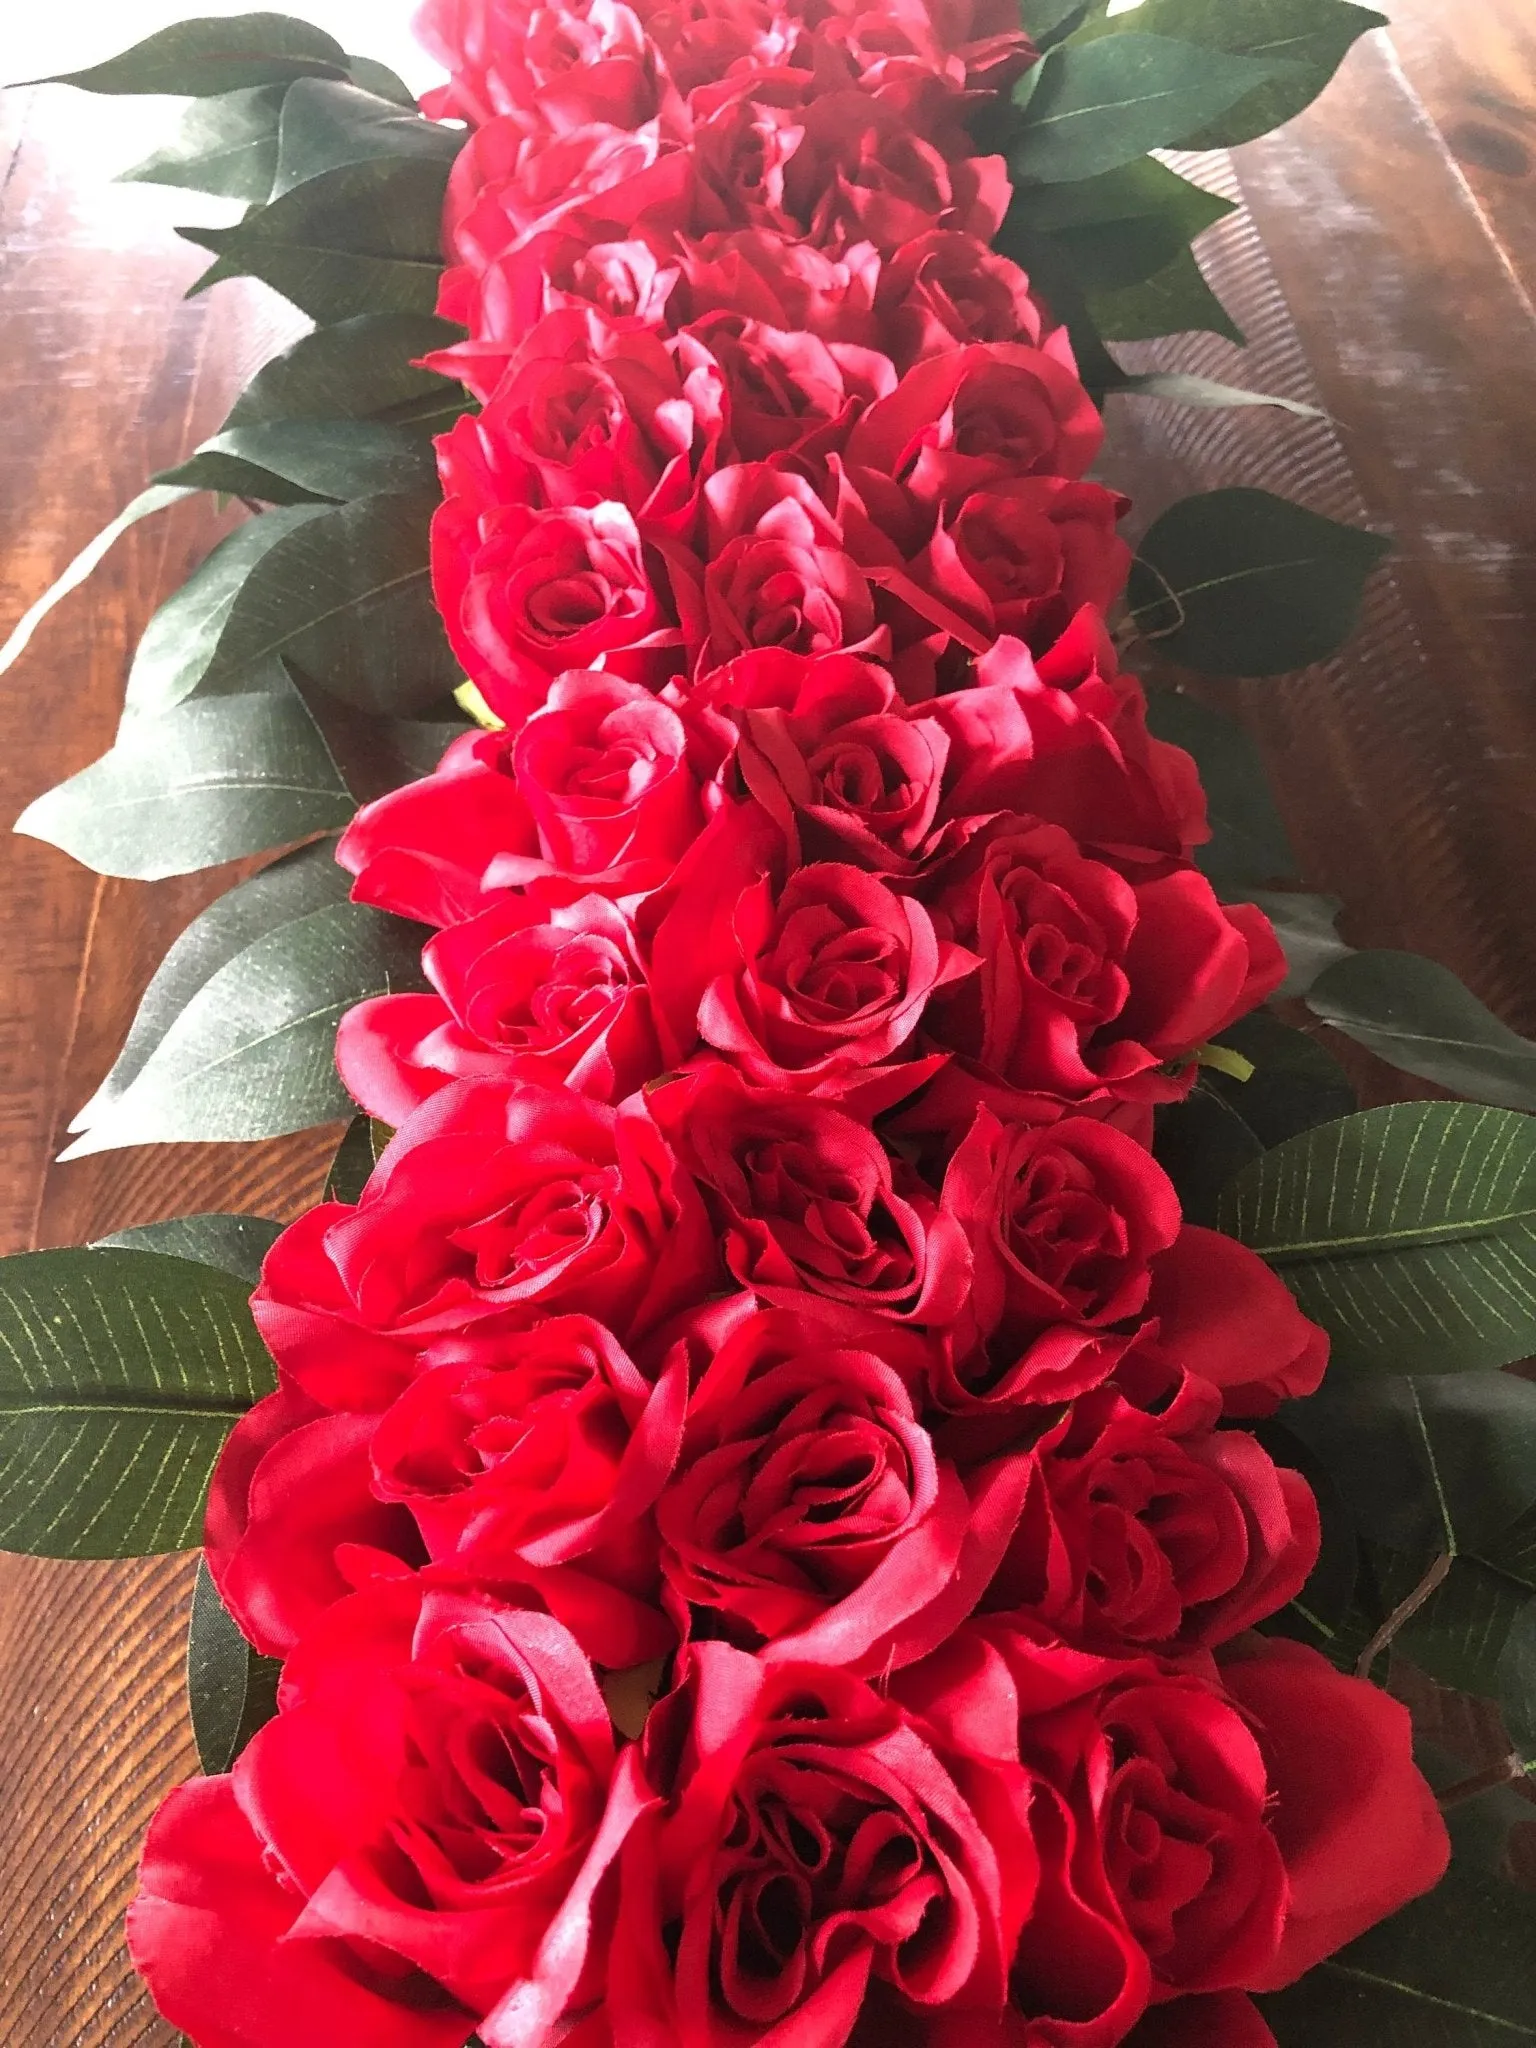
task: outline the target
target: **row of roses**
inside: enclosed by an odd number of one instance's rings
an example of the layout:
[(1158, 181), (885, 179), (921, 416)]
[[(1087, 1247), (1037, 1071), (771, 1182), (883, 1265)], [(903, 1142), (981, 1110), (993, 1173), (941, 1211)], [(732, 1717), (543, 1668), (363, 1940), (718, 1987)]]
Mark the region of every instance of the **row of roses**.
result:
[(1190, 858), (1208, 832), (1193, 764), (1155, 738), (1102, 620), (1126, 572), (1117, 497), (1084, 478), (1101, 433), (1064, 336), (988, 244), (1009, 189), (969, 124), (1034, 58), (1006, 9), (947, 7), (436, 0), (426, 24), (455, 76), (434, 109), (475, 124), (450, 181), (443, 309), (469, 336), (439, 358), (484, 404), (443, 439), (433, 570), (450, 638), (500, 728), (456, 740), (436, 773), (367, 807), (341, 842), (359, 899), (429, 924), (428, 994), (381, 997), (343, 1021), (338, 1059), (357, 1100), (398, 1130), (358, 1203), (322, 1204), (273, 1248), (253, 1305), (280, 1382), (226, 1446), (209, 1508), (208, 1563), (247, 1639), (285, 1661), (279, 1711), (225, 1776), (174, 1794), (151, 1831), (129, 1939), (165, 2013), (208, 2048), (359, 2039), (388, 2048), (663, 2048), (830, 2048), (882, 2038), (1037, 2048), (1259, 2048), (1269, 2033), (1247, 1995), (1281, 1986), (1436, 1879), (1447, 1843), (1397, 1705), (1301, 1648), (1248, 1633), (1298, 1592), (1319, 1552), (1316, 1502), (1243, 1425), (1319, 1384), (1327, 1344), (1256, 1257), (1188, 1224), (1149, 1146), (1152, 1108), (1188, 1092), (1200, 1047), (1279, 984), (1282, 956), (1260, 912), (1221, 904)]

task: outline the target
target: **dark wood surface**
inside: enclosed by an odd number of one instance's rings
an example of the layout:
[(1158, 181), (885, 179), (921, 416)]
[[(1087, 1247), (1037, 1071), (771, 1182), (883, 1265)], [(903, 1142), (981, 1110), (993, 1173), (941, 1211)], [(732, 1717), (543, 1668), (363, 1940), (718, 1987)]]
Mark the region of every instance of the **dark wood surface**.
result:
[[(1234, 179), (1248, 212), (1213, 235), (1210, 261), (1254, 343), (1246, 361), (1216, 341), (1179, 344), (1177, 360), (1323, 403), (1331, 423), (1121, 408), (1116, 461), (1147, 508), (1187, 488), (1243, 477), (1393, 531), (1399, 548), (1349, 655), (1310, 673), (1244, 690), (1311, 883), (1344, 896), (1357, 941), (1411, 945), (1447, 962), (1517, 1027), (1536, 1030), (1536, 659), (1536, 11), (1527, 0), (1379, 0), (1393, 27), (1357, 49), (1327, 97), (1286, 131), (1201, 172)], [(200, 202), (106, 180), (160, 138), (164, 110), (40, 89), (0, 98), (0, 635), (143, 480), (216, 426), (227, 400), (287, 330), (285, 313), (257, 288), (234, 283), (186, 304), (179, 296), (205, 260), (170, 233)], [(1, 1557), (0, 1598), (0, 2040), (9, 2048), (165, 2048), (170, 2039), (128, 1971), (118, 1929), (139, 1836), (158, 1796), (195, 1764), (179, 1686), (189, 1562), (80, 1566)], [(327, 1146), (316, 1136), (258, 1148), (173, 1147), (52, 1165), (70, 1116), (105, 1073), (150, 972), (175, 934), (228, 875), (146, 886), (99, 880), (35, 841), (0, 838), (0, 1251), (81, 1241), (119, 1225), (214, 1205), (289, 1216), (314, 1197)], [(111, 742), (129, 652), (148, 615), (205, 551), (216, 528), (195, 503), (137, 529), (0, 685), (0, 809), (5, 819)]]

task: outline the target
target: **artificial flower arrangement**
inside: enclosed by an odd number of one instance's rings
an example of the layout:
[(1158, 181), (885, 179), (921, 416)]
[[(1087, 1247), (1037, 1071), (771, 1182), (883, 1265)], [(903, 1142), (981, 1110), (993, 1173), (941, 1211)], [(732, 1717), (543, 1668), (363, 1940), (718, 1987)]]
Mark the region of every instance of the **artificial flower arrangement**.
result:
[[(0, 1542), (91, 1558), (206, 1545), (188, 1643), (191, 1704), (207, 1774), (172, 1794), (149, 1831), (127, 1941), (162, 2012), (200, 2048), (909, 2048), (1290, 2048), (1536, 2038), (1529, 1899), (1500, 1867), (1536, 1732), (1536, 1386), (1503, 1369), (1536, 1350), (1534, 1058), (1440, 968), (1345, 947), (1280, 850), (1241, 731), (1168, 674), (1277, 674), (1338, 645), (1384, 543), (1234, 482), (1122, 539), (1127, 500), (1096, 476), (1106, 402), (1265, 403), (1252, 392), (1120, 367), (1111, 343), (1224, 319), (1188, 248), (1225, 207), (1149, 151), (1237, 142), (1289, 118), (1379, 17), (1338, 0), (823, 0), (427, 0), (420, 31), (451, 77), (421, 110), (393, 73), (280, 14), (183, 23), (69, 83), (187, 97), (182, 131), (134, 175), (245, 201), (238, 223), (192, 236), (316, 323), (255, 378), (218, 436), (149, 488), (104, 538), (196, 489), (252, 508), (145, 634), (113, 751), (30, 808), (21, 825), (107, 873), (152, 877), (288, 847), (208, 909), (172, 948), (71, 1149), (276, 1135), (356, 1114), (322, 1203), (290, 1226), (204, 1215), (0, 1262)], [(1504, 1705), (1510, 1762), (1466, 1785), (1422, 1749), (1384, 1680), (1397, 1657)], [(1358, 1110), (1319, 1021), (1467, 1097)]]

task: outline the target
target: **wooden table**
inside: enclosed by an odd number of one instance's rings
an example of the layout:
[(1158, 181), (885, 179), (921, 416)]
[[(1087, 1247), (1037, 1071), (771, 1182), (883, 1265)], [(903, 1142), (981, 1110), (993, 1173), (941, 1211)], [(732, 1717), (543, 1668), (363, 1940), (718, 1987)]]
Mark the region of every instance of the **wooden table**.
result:
[[(1254, 345), (1245, 361), (1219, 341), (1184, 343), (1181, 362), (1324, 404), (1333, 424), (1305, 427), (1278, 414), (1198, 415), (1145, 405), (1116, 424), (1117, 471), (1147, 504), (1216, 481), (1260, 481), (1393, 531), (1399, 545), (1356, 647), (1322, 669), (1243, 690), (1311, 884), (1345, 896), (1358, 942), (1411, 945), (1448, 963), (1519, 1029), (1536, 1030), (1536, 657), (1536, 10), (1525, 0), (1378, 0), (1393, 26), (1357, 48), (1327, 97), (1280, 136), (1238, 151), (1233, 173), (1249, 213), (1213, 235), (1213, 265)], [(106, 179), (160, 139), (163, 109), (42, 89), (0, 99), (0, 633), (143, 482), (216, 427), (229, 398), (285, 331), (285, 315), (261, 289), (236, 282), (186, 304), (179, 297), (205, 259), (170, 234), (201, 202)], [(118, 1930), (139, 1836), (161, 1792), (195, 1767), (180, 1676), (189, 1560), (87, 1567), (4, 1557), (0, 1559), (0, 2034), (7, 2048), (164, 2048), (170, 2038), (128, 1970)], [(0, 1251), (77, 1242), (116, 1226), (211, 1206), (290, 1216), (315, 1196), (331, 1139), (325, 1133), (256, 1148), (179, 1147), (52, 1165), (69, 1119), (109, 1066), (146, 980), (172, 937), (230, 878), (225, 872), (150, 887), (98, 879), (31, 839), (0, 839), (5, 935), (0, 1003)], [(156, 603), (190, 570), (216, 532), (211, 510), (194, 502), (135, 531), (0, 687), (0, 767), (9, 814), (110, 744), (130, 649)], [(116, 0), (101, 44), (125, 42), (136, 6)], [(28, 25), (6, 23), (8, 70)]]

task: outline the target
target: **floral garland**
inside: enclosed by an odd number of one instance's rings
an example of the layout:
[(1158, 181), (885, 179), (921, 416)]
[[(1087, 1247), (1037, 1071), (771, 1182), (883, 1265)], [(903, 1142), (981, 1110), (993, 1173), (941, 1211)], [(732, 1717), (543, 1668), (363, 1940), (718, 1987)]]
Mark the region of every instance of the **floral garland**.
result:
[[(335, 365), (305, 345), (125, 521), (190, 488), (246, 490), (277, 508), (211, 560), (201, 601), (237, 572), (193, 683), (135, 663), (140, 717), (212, 712), (202, 678), (301, 753), (319, 808), (264, 815), (265, 847), (340, 825), (341, 905), (327, 841), (276, 863), (163, 975), (214, 988), (271, 906), (343, 954), (378, 912), (422, 928), (420, 984), (401, 987), (398, 923), (339, 1008), (338, 1072), (361, 1111), (324, 1201), (268, 1243), (247, 1219), (201, 1218), (118, 1236), (115, 1252), (28, 1255), (27, 1287), (90, 1293), (120, 1362), (97, 1379), (167, 1391), (135, 1302), (167, 1301), (211, 1341), (179, 1351), (170, 1408), (222, 1397), (191, 1650), (195, 1712), (218, 1644), (243, 1673), (230, 1723), (150, 1827), (127, 1940), (161, 2012), (201, 2048), (874, 2048), (1287, 2048), (1308, 2038), (1314, 1969), (1442, 1879), (1451, 1843), (1401, 1704), (1367, 1680), (1376, 1656), (1446, 1576), (1447, 1556), (1343, 1668), (1301, 1595), (1328, 1566), (1315, 1480), (1372, 1451), (1328, 1350), (1359, 1374), (1361, 1314), (1278, 1257), (1240, 1203), (1196, 1222), (1152, 1142), (1252, 1064), (1229, 1040), (1313, 950), (1347, 953), (1292, 897), (1228, 901), (1201, 866), (1212, 837), (1200, 771), (1120, 661), (1127, 500), (1093, 478), (1108, 387), (1220, 402), (1221, 387), (1120, 373), (986, 138), (1033, 106), (1036, 162), (1082, 114), (1058, 57), (1092, 55), (1103, 9), (1011, 0), (428, 1), (419, 30), (451, 75), (400, 144), (400, 82), (277, 16), (176, 45), (173, 89), (227, 96), (255, 170), (199, 128), (141, 173), (284, 206), (295, 99), (329, 214), (353, 207), (367, 265), (410, 264), (411, 211), (447, 192), (438, 316), (329, 282), (320, 349), (389, 342), (351, 422), (295, 431), (265, 401), (337, 409)], [(401, 420), (442, 432), (430, 573), (470, 726), (355, 813), (298, 684), (315, 680), (366, 713), (430, 710), (445, 662), (326, 639), (323, 612), (236, 659), (245, 584), (351, 550), (377, 604), (423, 480)], [(1209, 577), (1180, 578), (1177, 536), (1143, 544), (1137, 618), (1190, 645)], [(176, 1438), (195, 1500), (134, 1498), (102, 1555), (176, 1546), (202, 1511), (201, 1438)], [(120, 1142), (176, 1031), (108, 1077), (76, 1148)], [(193, 234), (307, 304), (310, 276), (249, 225)], [(1528, 1429), (1506, 1333), (1477, 1339), (1478, 1411)], [(1430, 1124), (1288, 1121), (1293, 1141), (1410, 1147)], [(4, 1525), (46, 1551), (87, 1483), (49, 1440), (48, 1520)], [(1454, 1554), (1471, 1474), (1431, 1471)], [(105, 90), (157, 90), (159, 47), (121, 60)], [(27, 828), (82, 844), (54, 791)], [(1431, 1462), (1455, 1418), (1413, 1395)], [(86, 1386), (62, 1350), (27, 1387)], [(1044, 294), (1003, 248), (1029, 245), (1054, 283)], [(1480, 1125), (1461, 1156), (1487, 1163), (1503, 1140)], [(1530, 1503), (1501, 1475), (1499, 1530)], [(1254, 85), (1215, 68), (1225, 106)]]
[(398, 1128), (356, 1205), (325, 1203), (272, 1247), (253, 1306), (281, 1383), (233, 1432), (214, 1479), (207, 1561), (241, 1631), (284, 1666), (279, 1710), (233, 1767), (174, 1793), (150, 1832), (128, 1938), (163, 2012), (207, 2046), (346, 2040), (442, 2047), (766, 2042), (838, 2048), (864, 2026), (934, 2043), (1125, 2041), (1270, 2040), (1246, 1993), (1278, 1989), (1441, 1876), (1448, 1843), (1399, 1706), (1306, 1648), (1246, 1633), (1299, 1592), (1319, 1554), (1316, 1502), (1239, 1421), (1318, 1385), (1327, 1344), (1253, 1252), (1192, 1225), (1148, 1149), (1151, 1108), (1189, 1091), (1199, 1049), (1279, 985), (1285, 961), (1261, 912), (1222, 904), (1190, 858), (1207, 831), (1194, 764), (1152, 734), (1103, 623), (1130, 566), (1115, 493), (1085, 478), (1103, 434), (1066, 336), (991, 242), (1010, 197), (1002, 159), (975, 154), (965, 115), (1034, 58), (1006, 8), (679, 8), (434, 5), (425, 27), (454, 76), (432, 110), (479, 124), (450, 176), (442, 311), (469, 334), (438, 357), (484, 405), (443, 439), (433, 579), (455, 652), (497, 726), (455, 741), (437, 771), (364, 809), (339, 848), (362, 900), (437, 928), (422, 957), (433, 992), (378, 997), (341, 1021), (342, 1078), (370, 1115)]

